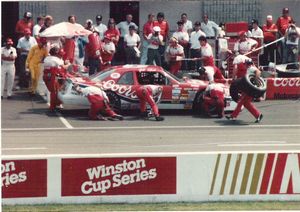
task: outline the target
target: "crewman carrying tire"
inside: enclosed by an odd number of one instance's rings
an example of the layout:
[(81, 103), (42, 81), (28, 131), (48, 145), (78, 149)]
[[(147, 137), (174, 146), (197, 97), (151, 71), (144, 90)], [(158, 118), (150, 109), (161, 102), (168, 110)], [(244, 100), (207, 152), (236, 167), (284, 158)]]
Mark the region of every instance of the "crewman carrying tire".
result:
[[(233, 77), (237, 81), (239, 81), (238, 86), (234, 89), (238, 89), (242, 91), (241, 96), (237, 103), (237, 105), (235, 109), (232, 113), (231, 115), (225, 117), (229, 120), (235, 120), (241, 111), (242, 106), (243, 106), (256, 118), (255, 123), (259, 123), (262, 119), (263, 118), (263, 114), (252, 104), (252, 101), (254, 97), (250, 95), (243, 91), (243, 86), (244, 81), (240, 80), (242, 78), (246, 76), (247, 75), (254, 75), (256, 80), (260, 77), (261, 71), (254, 65), (252, 60), (250, 58), (246, 58), (246, 56), (240, 55), (244, 57), (235, 58), (234, 64), (239, 68), (235, 69)], [(235, 84), (234, 81), (233, 84)], [(243, 63), (244, 65), (241, 64)], [(245, 70), (246, 67), (246, 72)]]

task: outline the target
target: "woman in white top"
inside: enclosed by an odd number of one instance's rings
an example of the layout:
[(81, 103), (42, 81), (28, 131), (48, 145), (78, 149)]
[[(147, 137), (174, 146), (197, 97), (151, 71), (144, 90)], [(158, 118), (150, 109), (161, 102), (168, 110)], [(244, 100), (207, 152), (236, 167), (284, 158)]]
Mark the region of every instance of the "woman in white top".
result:
[(129, 27), (129, 33), (125, 35), (124, 40), (125, 49), (126, 61), (127, 64), (139, 64), (140, 51), (139, 50), (141, 44), (139, 35), (137, 34), (135, 30), (135, 26), (131, 25)]

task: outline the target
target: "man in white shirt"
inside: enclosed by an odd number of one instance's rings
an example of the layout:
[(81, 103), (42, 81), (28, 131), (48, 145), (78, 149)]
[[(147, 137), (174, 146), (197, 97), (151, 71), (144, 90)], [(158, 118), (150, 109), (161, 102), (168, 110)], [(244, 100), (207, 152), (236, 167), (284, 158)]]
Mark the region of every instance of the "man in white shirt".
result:
[(147, 38), (148, 43), (149, 41), (148, 49), (146, 65), (153, 65), (153, 61), (155, 61), (155, 63), (157, 66), (161, 66), (161, 56), (159, 52), (159, 45), (162, 45), (163, 40), (163, 36), (161, 35), (160, 34), (160, 27), (157, 26), (153, 27), (153, 29), (154, 33), (150, 33)]
[(101, 57), (102, 59), (101, 70), (103, 70), (111, 66), (111, 62), (115, 53), (116, 49), (115, 48), (115, 44), (114, 44), (109, 36), (105, 36), (104, 39), (104, 43), (102, 47)]
[(208, 15), (206, 14), (204, 14), (203, 17), (203, 22), (201, 22), (201, 29), (206, 35), (207, 39), (214, 39), (218, 36), (219, 32), (219, 26), (214, 22), (208, 19)]
[(38, 16), (37, 19), (37, 23), (33, 28), (33, 37), (36, 38), (39, 36), (39, 32), (41, 28), (44, 23), (44, 17), (42, 16)]
[(258, 20), (254, 19), (251, 21), (252, 25), (251, 37), (256, 38), (264, 38), (263, 33), (263, 31), (259, 28), (258, 24)]
[(96, 19), (96, 24), (94, 26), (95, 29), (98, 29), (99, 35), (101, 40), (103, 40), (104, 36), (104, 34), (107, 30), (107, 26), (106, 25), (102, 23), (102, 15), (97, 15), (95, 19)]
[[(184, 30), (183, 25), (184, 24), (181, 20), (177, 22), (178, 26), (177, 31), (174, 32), (172, 37), (176, 38), (178, 41), (179, 45), (181, 45), (184, 49), (184, 53), (186, 58), (190, 57), (189, 56), (189, 37), (188, 33)], [(182, 64), (182, 68), (183, 70), (187, 70), (187, 61), (183, 61)]]
[(183, 23), (183, 29), (190, 35), (193, 29), (193, 26), (191, 21), (189, 20), (188, 19), (187, 15), (186, 13), (182, 13), (181, 16), (181, 20)]
[(1, 99), (3, 99), (4, 91), (4, 87), (6, 83), (7, 87), (7, 99), (11, 99), (15, 75), (15, 59), (17, 58), (17, 54), (16, 50), (13, 46), (12, 48), (13, 42), (11, 38), (7, 38), (5, 47), (1, 47)]
[[(206, 36), (204, 32), (200, 30), (201, 23), (198, 21), (196, 21), (194, 25), (195, 31), (192, 32), (190, 38), (190, 58), (200, 58), (201, 56), (200, 45), (199, 40), (198, 40), (200, 36)], [(190, 65), (191, 70), (198, 70), (198, 69), (201, 65), (201, 61), (199, 60), (195, 61), (197, 62), (191, 61)]]
[(37, 45), (36, 39), (35, 38), (31, 36), (31, 32), (30, 29), (25, 29), (24, 32), (24, 36), (19, 39), (18, 41), (17, 48), (19, 55), (20, 68), (19, 77), (19, 81), (18, 85), (22, 88), (28, 88), (29, 84), (29, 80), (28, 73), (26, 70), (26, 61), (29, 51), (33, 46)]
[(245, 54), (251, 51), (257, 47), (258, 45), (257, 41), (256, 41), (252, 39), (247, 37), (247, 33), (245, 31), (241, 31), (240, 33), (239, 31), (239, 40), (235, 43), (234, 47), (234, 51), (239, 53), (241, 54)]

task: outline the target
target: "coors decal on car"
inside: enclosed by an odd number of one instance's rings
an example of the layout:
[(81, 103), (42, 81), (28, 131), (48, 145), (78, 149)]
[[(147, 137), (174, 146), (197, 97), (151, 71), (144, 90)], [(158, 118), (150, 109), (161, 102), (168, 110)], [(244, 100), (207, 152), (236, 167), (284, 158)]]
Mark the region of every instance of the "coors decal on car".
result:
[(270, 78), (268, 79), (267, 80), (267, 84), (266, 99), (295, 99), (300, 97), (300, 78)]
[(129, 86), (116, 84), (114, 80), (109, 80), (105, 82), (104, 81), (102, 85), (105, 90), (110, 90), (115, 92), (119, 94), (119, 95), (123, 95), (130, 98), (135, 99), (137, 98), (137, 95), (136, 95), (134, 90), (133, 90), (132, 86)]

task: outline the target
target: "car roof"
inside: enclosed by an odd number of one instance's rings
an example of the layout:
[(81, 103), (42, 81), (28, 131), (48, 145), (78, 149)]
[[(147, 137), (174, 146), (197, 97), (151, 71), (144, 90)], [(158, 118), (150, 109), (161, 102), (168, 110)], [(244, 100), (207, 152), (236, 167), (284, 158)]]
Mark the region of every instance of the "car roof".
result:
[(119, 66), (114, 66), (113, 69), (118, 72), (137, 71), (154, 72), (159, 71), (163, 71), (162, 67), (153, 65), (121, 65)]

